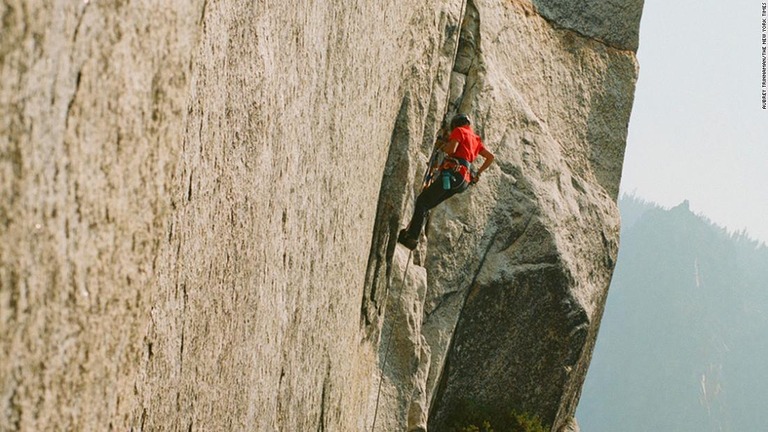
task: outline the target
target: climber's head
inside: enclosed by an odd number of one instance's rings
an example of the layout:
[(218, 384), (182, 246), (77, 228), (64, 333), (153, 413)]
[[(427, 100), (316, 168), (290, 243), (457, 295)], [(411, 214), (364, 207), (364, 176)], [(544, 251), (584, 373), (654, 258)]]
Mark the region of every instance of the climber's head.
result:
[(461, 126), (470, 125), (471, 123), (469, 118), (466, 114), (460, 113), (455, 115), (452, 119), (450, 124), (451, 130)]

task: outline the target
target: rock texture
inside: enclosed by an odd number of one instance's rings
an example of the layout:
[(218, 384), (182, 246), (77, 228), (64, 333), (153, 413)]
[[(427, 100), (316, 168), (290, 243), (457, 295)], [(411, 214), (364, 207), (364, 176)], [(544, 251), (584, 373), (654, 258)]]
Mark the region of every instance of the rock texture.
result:
[(533, 3), (541, 14), (557, 26), (573, 30), (587, 37), (597, 39), (609, 45), (620, 49), (637, 51), (639, 43), (639, 24), (643, 8), (644, 0), (585, 0), (577, 3), (564, 0), (533, 0)]
[[(598, 326), (618, 241), (617, 190), (636, 73), (631, 35), (614, 44), (605, 34), (636, 34), (639, 3), (626, 0), (637, 13), (622, 26), (599, 27), (611, 9), (589, 7), (568, 22), (565, 3), (490, 0), (353, 3), (99, 1), (35, 3), (7, 0), (0, 4), (0, 317), (0, 430), (283, 430), (288, 431), (443, 430), (446, 413), (465, 396), (485, 404), (530, 411), (556, 429), (571, 420)], [(426, 159), (442, 120), (459, 110), (469, 112), (499, 162), (475, 188), (434, 211), (426, 242), (410, 257), (396, 244), (394, 235), (408, 217)]]
[[(633, 53), (584, 36), (539, 15), (531, 3), (476, 0), (467, 2), (451, 81), (439, 83), (433, 92), (448, 102), (446, 108), (410, 106), (402, 111), (393, 140), (428, 152), (433, 135), (420, 132), (437, 130), (440, 114), (460, 110), (472, 114), (476, 128), (496, 154), (498, 163), (479, 185), (434, 210), (425, 249), (415, 251), (415, 262), (426, 269), (428, 280), (420, 326), (430, 353), (429, 358), (410, 356), (411, 361), (430, 365), (426, 387), (430, 411), (429, 430), (448, 430), (453, 414), (468, 402), (502, 413), (510, 409), (540, 417), (553, 430), (576, 427), (572, 418), (593, 347), (618, 246), (619, 221), (615, 203), (637, 68)], [(392, 222), (377, 229), (368, 274), (389, 275), (386, 245), (391, 249), (397, 223)], [(392, 209), (404, 206), (395, 179), (385, 175), (379, 218), (392, 217)], [(391, 169), (402, 167), (401, 154), (391, 154)], [(386, 375), (397, 375), (390, 363), (382, 365)], [(400, 288), (393, 282), (388, 289), (394, 293)], [(379, 287), (380, 276), (368, 285)], [(406, 215), (410, 212), (410, 201), (405, 199)], [(420, 179), (419, 168), (410, 177)], [(407, 430), (422, 430), (415, 423)]]

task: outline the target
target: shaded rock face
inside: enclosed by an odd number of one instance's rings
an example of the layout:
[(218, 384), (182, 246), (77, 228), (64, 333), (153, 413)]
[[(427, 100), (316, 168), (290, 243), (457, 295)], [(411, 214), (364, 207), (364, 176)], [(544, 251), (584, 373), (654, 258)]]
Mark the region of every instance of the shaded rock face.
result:
[(587, 37), (596, 39), (618, 49), (631, 50), (637, 51), (639, 43), (639, 22), (641, 17), (644, 0), (587, 0), (576, 3), (565, 0), (533, 0), (533, 4), (543, 16), (557, 26), (575, 31)]
[[(427, 283), (420, 326), (430, 357), (410, 356), (411, 361), (429, 365), (426, 387), (429, 413), (428, 430), (449, 430), (455, 412), (468, 403), (501, 413), (513, 410), (537, 416), (553, 430), (577, 428), (573, 415), (591, 355), (618, 246), (619, 220), (615, 203), (637, 68), (634, 54), (590, 38), (543, 18), (530, 3), (476, 0), (467, 2), (450, 80), (438, 82), (431, 99), (445, 100), (445, 106), (424, 106), (405, 101), (407, 108), (400, 111), (392, 141), (407, 148), (390, 154), (390, 169), (402, 168), (401, 155), (419, 147), (424, 162), (443, 113), (468, 112), (474, 120), (474, 126), (497, 156), (497, 164), (479, 184), (432, 211), (427, 237), (413, 257), (415, 265), (426, 269)], [(369, 286), (399, 297), (401, 287), (395, 282), (386, 285), (394, 270), (390, 262), (397, 227), (406, 224), (411, 202), (398, 190), (400, 179), (384, 175), (378, 220), (393, 218), (391, 209), (405, 206), (403, 222), (377, 226), (369, 268)], [(379, 394), (379, 409), (399, 417), (402, 430), (423, 430), (419, 425), (407, 423), (402, 395), (408, 392), (390, 355), (378, 357), (383, 379), (403, 386), (396, 397)], [(423, 165), (411, 171), (415, 189), (404, 194), (417, 194)], [(375, 430), (392, 430), (377, 424)]]
[[(202, 0), (183, 3), (83, 1), (40, 5), (11, 0), (1, 3), (0, 80), (0, 319), (0, 430), (11, 430), (443, 430), (446, 414), (463, 399), (532, 412), (557, 429), (571, 420), (598, 326), (618, 241), (617, 190), (636, 73), (635, 53), (583, 29), (605, 14), (591, 6), (577, 23), (559, 22), (564, 5), (493, 0), (294, 5), (289, 2), (210, 2)], [(438, 127), (455, 111), (467, 112), (499, 162), (470, 190), (433, 211), (426, 241), (410, 256), (395, 244), (395, 234), (408, 217)], [(637, 21), (629, 20), (625, 29), (636, 32)]]

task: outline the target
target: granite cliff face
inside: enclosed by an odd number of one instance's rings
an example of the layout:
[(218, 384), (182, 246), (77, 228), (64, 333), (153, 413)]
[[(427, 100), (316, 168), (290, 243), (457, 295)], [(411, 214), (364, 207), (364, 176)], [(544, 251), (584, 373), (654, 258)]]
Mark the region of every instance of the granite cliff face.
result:
[[(594, 342), (618, 246), (618, 213), (615, 203), (637, 68), (634, 52), (642, 0), (592, 2), (570, 13), (568, 2), (504, 0), (351, 3), (98, 1), (37, 3), (7, 0), (0, 4), (0, 317), (0, 430), (283, 430), (287, 431), (444, 430), (450, 412), (465, 400), (537, 414), (556, 431), (570, 425)], [(395, 241), (395, 233), (407, 220), (439, 123), (458, 110), (468, 112), (498, 161), (477, 186), (432, 212), (428, 237), (411, 258)]]

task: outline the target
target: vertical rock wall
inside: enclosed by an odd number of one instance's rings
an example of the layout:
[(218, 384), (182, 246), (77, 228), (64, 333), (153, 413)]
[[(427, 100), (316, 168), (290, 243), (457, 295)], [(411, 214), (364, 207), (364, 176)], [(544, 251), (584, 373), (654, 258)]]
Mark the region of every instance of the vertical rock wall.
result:
[[(629, 20), (596, 5), (574, 11), (606, 24), (603, 28), (559, 19), (551, 10), (563, 11), (568, 5), (552, 2), (469, 0), (466, 5), (450, 80), (438, 81), (432, 96), (439, 104), (403, 111), (410, 122), (399, 123), (393, 142), (402, 141), (428, 155), (434, 135), (420, 131), (437, 129), (433, 119), (457, 111), (468, 112), (489, 148), (497, 155), (496, 163), (478, 185), (434, 210), (422, 246), (413, 253), (413, 265), (426, 270), (427, 289), (422, 293), (413, 282), (401, 283), (397, 274), (387, 288), (392, 300), (404, 296), (416, 298), (420, 315), (413, 313), (399, 324), (384, 324), (388, 328), (410, 328), (417, 333), (408, 338), (394, 337), (395, 348), (379, 346), (382, 387), (377, 403), (388, 407), (392, 417), (382, 422), (406, 430), (426, 430), (406, 407), (421, 407), (429, 411), (429, 430), (445, 430), (456, 423), (455, 415), (471, 404), (499, 417), (510, 411), (537, 417), (555, 432), (575, 425), (572, 418), (588, 366), (618, 248), (619, 220), (615, 203), (637, 70), (634, 48), (642, 2), (626, 2)], [(377, 227), (369, 269), (374, 285), (400, 271), (404, 265), (394, 252), (395, 223)], [(382, 191), (380, 217), (403, 205), (402, 193), (386, 186)], [(415, 371), (427, 367), (426, 383), (410, 384), (418, 372), (404, 375), (398, 364)], [(428, 396), (425, 407), (408, 401), (407, 394), (417, 401), (422, 388)], [(423, 166), (411, 173), (417, 191)], [(411, 201), (406, 201), (402, 227), (407, 221)], [(391, 320), (403, 319), (401, 314), (392, 312)], [(399, 353), (411, 360), (392, 359)], [(391, 166), (403, 166), (396, 156)], [(385, 176), (384, 185), (397, 182)], [(375, 430), (394, 430), (390, 425)]]
[[(633, 52), (614, 48), (543, 19), (531, 4), (521, 1), (350, 2), (346, 3), (255, 1), (167, 3), (155, 0), (32, 3), (8, 0), (0, 3), (0, 319), (0, 430), (423, 430), (428, 422), (435, 431), (460, 394), (530, 409), (557, 426), (572, 414), (597, 327), (617, 241), (615, 198), (636, 70)], [(392, 236), (405, 223), (438, 127), (448, 112), (468, 110), (499, 161), (478, 186), (433, 212), (428, 242), (408, 258)], [(505, 391), (487, 391), (495, 374), (533, 377), (532, 382), (501, 381)], [(467, 364), (466, 353), (484, 353), (486, 367), (476, 373)]]
[[(0, 430), (97, 430), (142, 428), (153, 414), (143, 398), (154, 379), (146, 367), (156, 353), (179, 340), (155, 340), (150, 335), (153, 307), (161, 292), (157, 282), (172, 207), (169, 194), (176, 188), (174, 175), (181, 146), (191, 70), (202, 18), (202, 2), (143, 2), (65, 1), (45, 2), (7, 1), (0, 3), (2, 21), (0, 54), (0, 328)], [(169, 398), (176, 394), (174, 387), (165, 389)]]
[(0, 188), (0, 284), (0, 390), (0, 430), (129, 430), (360, 430), (365, 420), (365, 405), (374, 358), (365, 334), (360, 329), (360, 300), (382, 172), (394, 123), (404, 92), (403, 78), (429, 66), (430, 53), (425, 47), (436, 34), (441, 4), (417, 2), (337, 3), (257, 1), (214, 2), (94, 1), (36, 3), (10, 1), (2, 2)]

